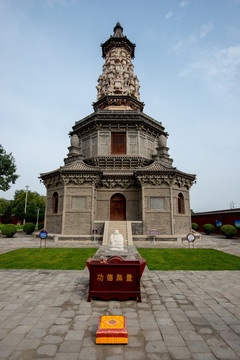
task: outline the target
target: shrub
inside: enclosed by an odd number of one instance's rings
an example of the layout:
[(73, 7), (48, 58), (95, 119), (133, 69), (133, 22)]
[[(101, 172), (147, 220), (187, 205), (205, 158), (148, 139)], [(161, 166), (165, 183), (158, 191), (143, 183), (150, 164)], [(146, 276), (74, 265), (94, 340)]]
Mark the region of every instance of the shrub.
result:
[(23, 231), (27, 234), (32, 234), (34, 232), (35, 228), (35, 224), (34, 224), (30, 222), (28, 223), (26, 223), (23, 227)]
[(192, 223), (192, 229), (196, 231), (198, 230), (199, 225), (196, 223)]
[(38, 230), (42, 230), (44, 227), (44, 223), (39, 223), (38, 226)]
[(214, 232), (215, 228), (216, 227), (212, 224), (204, 224), (203, 227), (205, 234), (208, 235), (213, 232)]
[(14, 236), (17, 231), (17, 229), (15, 225), (11, 224), (7, 224), (3, 226), (1, 230), (2, 234), (8, 238), (10, 238)]
[(220, 230), (226, 237), (226, 238), (230, 239), (231, 238), (235, 235), (237, 234), (237, 228), (232, 225), (224, 225), (222, 226), (221, 226)]

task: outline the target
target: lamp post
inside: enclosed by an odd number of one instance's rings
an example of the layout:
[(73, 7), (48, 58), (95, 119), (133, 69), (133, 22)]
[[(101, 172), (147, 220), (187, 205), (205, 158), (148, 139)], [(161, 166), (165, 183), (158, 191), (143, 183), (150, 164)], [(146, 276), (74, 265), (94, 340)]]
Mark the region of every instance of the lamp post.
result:
[(37, 215), (36, 228), (38, 228), (39, 214), (40, 208), (37, 208)]
[(25, 201), (24, 214), (25, 214), (24, 217), (23, 225), (25, 225), (26, 221), (25, 219), (26, 217), (27, 201), (28, 191), (29, 186), (26, 186), (26, 192)]

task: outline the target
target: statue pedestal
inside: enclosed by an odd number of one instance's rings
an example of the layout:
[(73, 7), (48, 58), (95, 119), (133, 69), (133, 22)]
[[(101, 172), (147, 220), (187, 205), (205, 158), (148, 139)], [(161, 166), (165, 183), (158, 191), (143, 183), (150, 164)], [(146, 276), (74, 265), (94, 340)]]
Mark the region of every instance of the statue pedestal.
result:
[(128, 250), (126, 249), (112, 249), (107, 248), (106, 250), (105, 248), (105, 255), (107, 258), (111, 257), (115, 255), (120, 256), (124, 258), (128, 255)]

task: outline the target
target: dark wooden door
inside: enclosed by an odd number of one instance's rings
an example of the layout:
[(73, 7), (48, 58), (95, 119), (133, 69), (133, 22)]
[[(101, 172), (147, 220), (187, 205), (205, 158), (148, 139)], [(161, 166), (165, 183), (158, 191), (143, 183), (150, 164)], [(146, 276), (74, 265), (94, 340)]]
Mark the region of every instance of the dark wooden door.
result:
[(126, 154), (126, 133), (112, 133), (111, 136), (111, 154), (121, 155), (122, 154)]
[(110, 220), (122, 220), (122, 221), (126, 220), (126, 203), (125, 198), (123, 195), (119, 194), (116, 194), (112, 196), (110, 204)]

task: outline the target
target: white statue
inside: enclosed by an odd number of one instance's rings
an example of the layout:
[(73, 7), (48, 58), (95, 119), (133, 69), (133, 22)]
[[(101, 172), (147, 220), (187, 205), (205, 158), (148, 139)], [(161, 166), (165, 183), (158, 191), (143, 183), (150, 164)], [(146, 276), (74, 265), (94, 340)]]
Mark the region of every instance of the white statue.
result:
[(124, 241), (123, 236), (118, 232), (120, 231), (116, 230), (115, 229), (114, 234), (111, 235), (110, 240), (110, 250), (113, 251), (119, 251), (124, 250)]

